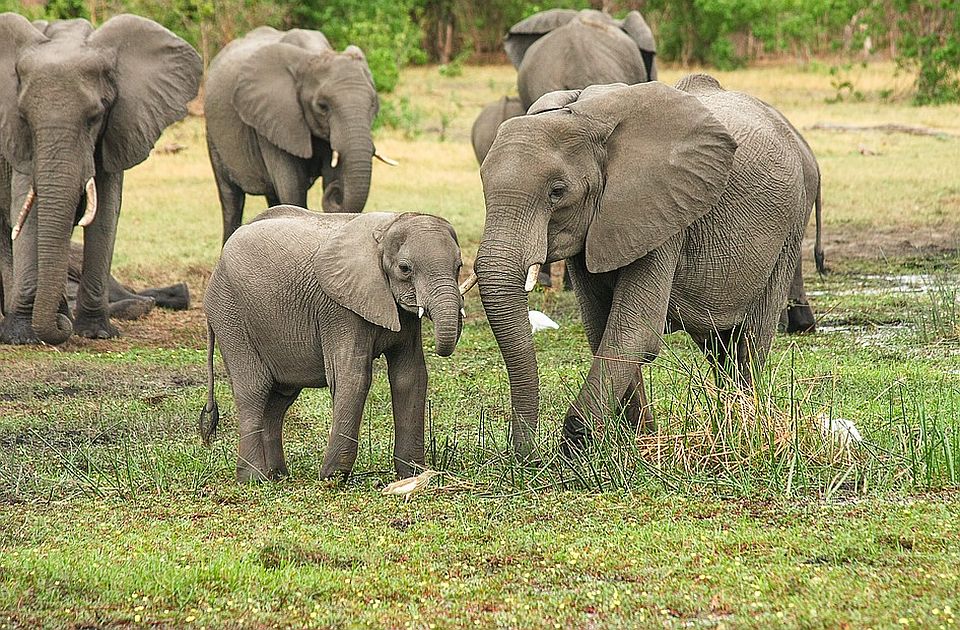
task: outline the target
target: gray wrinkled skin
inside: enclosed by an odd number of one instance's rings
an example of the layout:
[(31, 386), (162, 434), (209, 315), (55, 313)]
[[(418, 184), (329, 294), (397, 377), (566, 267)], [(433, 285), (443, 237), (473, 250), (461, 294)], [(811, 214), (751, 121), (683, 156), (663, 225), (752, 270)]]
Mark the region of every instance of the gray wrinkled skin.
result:
[(281, 440), (283, 416), (303, 388), (330, 386), (333, 403), (333, 423), (321, 473), (325, 477), (348, 475), (356, 461), (360, 420), (371, 380), (373, 359), (386, 356), (395, 424), (394, 463), (399, 476), (410, 476), (424, 461), (424, 413), (427, 381), (418, 311), (422, 307), (435, 326), (435, 352), (449, 357), (460, 337), (462, 300), (457, 283), (461, 262), (455, 231), (446, 221), (429, 215), (384, 213), (352, 214), (314, 213), (288, 205), (270, 209), (242, 228), (227, 242), (207, 288), (203, 305), (208, 318), (210, 392), (199, 426), (205, 443), (214, 435), (219, 417), (213, 394), (213, 343), (219, 346), (230, 380), (239, 417), (240, 440), (237, 478), (240, 482), (271, 479), (288, 474)]
[(477, 162), (481, 165), (493, 142), (500, 124), (506, 120), (524, 114), (526, 110), (523, 106), (518, 97), (503, 97), (497, 101), (485, 106), (474, 122), (471, 131), (471, 141)]
[[(205, 110), (208, 148), (222, 207), (225, 242), (242, 221), (245, 194), (264, 195), (271, 206), (283, 203), (305, 207), (307, 192), (319, 176), (323, 178), (323, 209), (328, 212), (362, 212), (369, 191), (374, 151), (370, 128), (380, 106), (367, 62), (360, 48), (349, 46), (341, 54), (333, 50), (321, 32), (297, 29), (285, 32), (262, 26), (227, 45), (211, 62), (206, 85)], [(340, 153), (336, 168), (332, 163), (333, 150)]]
[(628, 86), (592, 86), (586, 90), (547, 95), (530, 110), (543, 112), (505, 121), (481, 169), (487, 214), (476, 266), (483, 304), (510, 376), (514, 443), (519, 452), (530, 455), (539, 412), (537, 365), (527, 315), (524, 280), (528, 266), (566, 258), (594, 359), (585, 384), (569, 408), (564, 425), (565, 443), (569, 449), (583, 444), (601, 420), (621, 411), (637, 428), (652, 421), (643, 392), (640, 366), (658, 355), (663, 330), (686, 330), (718, 370), (728, 372), (744, 387), (751, 383), (751, 365), (764, 365), (797, 266), (805, 223), (812, 204), (805, 181), (803, 151), (792, 129), (768, 105), (742, 93), (725, 91), (710, 76), (696, 75), (680, 81), (684, 91), (657, 83)]
[[(121, 201), (124, 170), (145, 160), (162, 130), (186, 114), (186, 103), (196, 96), (202, 70), (199, 56), (187, 43), (153, 21), (130, 15), (115, 16), (96, 29), (83, 19), (32, 24), (20, 15), (7, 13), (0, 15), (0, 206), (0, 273), (3, 277), (4, 315), (0, 338), (4, 343), (63, 343), (72, 333), (91, 338), (110, 338), (120, 334), (110, 320), (111, 264)], [(75, 315), (72, 322), (64, 293), (68, 277), (71, 233), (86, 209), (85, 184), (94, 177), (98, 201), (96, 217), (84, 232), (82, 267), (78, 280)], [(11, 244), (10, 231), (32, 186), (37, 199), (18, 239)]]

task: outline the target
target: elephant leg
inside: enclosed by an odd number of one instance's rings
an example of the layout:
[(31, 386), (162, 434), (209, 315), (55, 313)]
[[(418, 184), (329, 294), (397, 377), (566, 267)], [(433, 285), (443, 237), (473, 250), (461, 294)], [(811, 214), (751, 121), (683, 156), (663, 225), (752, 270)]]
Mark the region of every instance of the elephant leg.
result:
[(273, 198), (277, 203), (271, 201), (271, 205), (284, 204), (289, 204), (305, 208), (307, 204), (307, 191), (311, 182), (306, 168), (308, 161), (289, 155), (268, 142), (260, 142), (261, 152), (269, 179), (273, 187)]
[(208, 136), (208, 152), (210, 157), (222, 212), (223, 234), (222, 242), (225, 243), (230, 236), (239, 228), (242, 222), (246, 196), (242, 189), (229, 181), (225, 168), (215, 148), (211, 145)]
[(584, 385), (568, 410), (564, 423), (564, 448), (567, 452), (584, 446), (594, 429), (602, 429), (603, 420), (633, 406), (639, 423), (643, 409), (648, 408), (643, 392), (639, 370), (643, 363), (653, 360), (658, 354), (665, 325), (670, 292), (681, 240), (676, 237), (662, 247), (619, 271), (616, 280), (611, 307), (603, 335)]
[(735, 345), (739, 339), (741, 334), (739, 330), (729, 330), (721, 331), (715, 330), (705, 334), (690, 334), (709, 362), (713, 371), (715, 382), (719, 388), (736, 375), (736, 350)]
[(359, 429), (364, 406), (371, 382), (372, 362), (369, 350), (353, 347), (353, 343), (346, 343), (348, 347), (337, 353), (334, 357), (324, 356), (327, 361), (325, 368), (333, 401), (333, 415), (332, 424), (321, 472), (321, 478), (349, 476), (357, 457), (359, 442)]
[(120, 332), (109, 320), (109, 281), (122, 193), (123, 173), (98, 175), (96, 183), (99, 201), (97, 215), (92, 224), (84, 231), (83, 266), (78, 292), (74, 329), (77, 335), (93, 339), (104, 339), (118, 337)]
[[(12, 242), (12, 282), (11, 296), (3, 296), (9, 307), (5, 311), (3, 322), (0, 328), (0, 341), (7, 344), (37, 344), (38, 339), (32, 328), (32, 321), (33, 304), (37, 288), (37, 253), (36, 249), (37, 213), (32, 211), (28, 216), (18, 238)], [(8, 209), (8, 218), (11, 226), (15, 224), (32, 182), (30, 176), (13, 171), (11, 191), (11, 203)]]
[[(802, 261), (798, 260), (792, 282), (790, 286), (785, 314), (786, 323), (785, 330), (789, 333), (813, 333), (816, 329), (816, 322), (814, 314), (805, 292), (802, 269)], [(782, 322), (784, 317), (780, 316)]]
[(735, 380), (745, 389), (749, 389), (753, 382), (754, 370), (759, 369), (764, 365), (775, 335), (781, 307), (786, 301), (790, 283), (798, 265), (803, 228), (801, 224), (799, 229), (788, 235), (788, 241), (773, 268), (764, 290), (748, 312), (741, 329), (733, 333), (730, 344), (736, 353), (732, 361), (735, 366)]
[(152, 298), (158, 307), (171, 310), (187, 310), (190, 306), (190, 296), (188, 286), (182, 282), (170, 286), (158, 288), (152, 288), (146, 289), (136, 292), (138, 296), (146, 298)]
[(397, 474), (401, 479), (418, 473), (416, 467), (424, 467), (424, 415), (426, 399), (427, 376), (419, 328), (415, 334), (408, 334), (403, 344), (387, 353), (388, 375), (390, 384), (394, 421), (394, 463)]
[(10, 238), (12, 226), (10, 222), (11, 210), (12, 167), (0, 155), (0, 315), (7, 313), (11, 310), (14, 292), (13, 279), (13, 244)]
[(235, 393), (235, 398), (238, 415), (239, 436), (238, 459), (236, 473), (237, 481), (243, 483), (262, 481), (266, 481), (270, 479), (266, 457), (264, 437), (265, 429), (265, 414), (269, 393), (262, 391), (257, 391), (245, 387), (244, 391)]
[(289, 474), (284, 455), (282, 439), (283, 420), (286, 412), (299, 395), (300, 389), (284, 392), (275, 387), (267, 399), (264, 412), (264, 418), (262, 438), (266, 476), (272, 480)]

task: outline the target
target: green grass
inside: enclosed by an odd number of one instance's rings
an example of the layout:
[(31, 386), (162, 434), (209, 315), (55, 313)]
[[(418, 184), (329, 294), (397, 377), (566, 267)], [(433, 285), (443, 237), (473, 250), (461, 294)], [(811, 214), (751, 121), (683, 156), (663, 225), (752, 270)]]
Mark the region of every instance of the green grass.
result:
[[(392, 478), (390, 400), (382, 363), (367, 402), (355, 474), (344, 487), (318, 480), (331, 416), (327, 390), (306, 391), (289, 412), (284, 433), (291, 479), (257, 488), (233, 483), (237, 436), (230, 390), (219, 361), (217, 393), (223, 415), (221, 437), (210, 450), (200, 446), (195, 427), (205, 396), (203, 315), (199, 308), (122, 324), (123, 339), (70, 342), (60, 349), (0, 347), (0, 626), (169, 626), (582, 627), (957, 627), (960, 608), (960, 460), (960, 307), (958, 303), (960, 194), (955, 175), (960, 139), (819, 131), (806, 133), (824, 170), (825, 229), (830, 276), (806, 278), (824, 332), (806, 337), (777, 337), (769, 364), (747, 397), (718, 392), (706, 364), (683, 334), (668, 335), (662, 356), (644, 372), (656, 406), (658, 432), (635, 439), (612, 417), (590, 456), (571, 462), (555, 456), (559, 423), (591, 360), (572, 295), (538, 289), (530, 304), (560, 321), (561, 329), (536, 335), (541, 377), (543, 463), (519, 467), (509, 453), (506, 426), (510, 398), (506, 375), (475, 292), (467, 297), (468, 318), (457, 353), (445, 360), (429, 354), (428, 464), (444, 472), (432, 489), (406, 504), (377, 491)], [(483, 201), (469, 140), (470, 123), (481, 105), (511, 91), (515, 74), (507, 67), (465, 67), (458, 76), (443, 76), (434, 68), (407, 69), (389, 107), (395, 127), (378, 130), (376, 146), (402, 163), (397, 169), (376, 162), (369, 209), (427, 211), (445, 216), (456, 226), (469, 265), (483, 229)], [(115, 268), (121, 279), (141, 285), (187, 280), (197, 304), (219, 250), (220, 218), (199, 119), (170, 128), (159, 143), (185, 143), (183, 153), (155, 156), (128, 174)], [(820, 120), (853, 125), (895, 121), (960, 133), (960, 106), (912, 108), (897, 94), (910, 81), (883, 64), (848, 70), (863, 101), (827, 104), (834, 93), (826, 67), (814, 64), (717, 73), (724, 85), (758, 94), (780, 107), (802, 129)], [(853, 420), (864, 443), (845, 446), (818, 429), (823, 416)], [(251, 197), (246, 217), (251, 218), (264, 202)], [(673, 82), (682, 72), (667, 67), (662, 78)]]

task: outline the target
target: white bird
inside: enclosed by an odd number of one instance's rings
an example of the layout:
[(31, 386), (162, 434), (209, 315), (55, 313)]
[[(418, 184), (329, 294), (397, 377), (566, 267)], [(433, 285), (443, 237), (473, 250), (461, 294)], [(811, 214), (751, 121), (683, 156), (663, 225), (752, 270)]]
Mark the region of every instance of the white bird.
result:
[(819, 419), (821, 433), (827, 436), (832, 436), (844, 447), (849, 446), (851, 442), (859, 443), (863, 441), (862, 436), (858, 429), (852, 421), (844, 418), (832, 418), (826, 414), (820, 414)]
[(535, 333), (549, 329), (559, 329), (559, 324), (554, 321), (542, 312), (534, 310), (528, 311), (528, 317), (532, 328), (532, 332)]
[(421, 474), (396, 481), (389, 484), (382, 489), (382, 493), (403, 496), (407, 501), (415, 493), (424, 489), (434, 477), (441, 473), (428, 469)]

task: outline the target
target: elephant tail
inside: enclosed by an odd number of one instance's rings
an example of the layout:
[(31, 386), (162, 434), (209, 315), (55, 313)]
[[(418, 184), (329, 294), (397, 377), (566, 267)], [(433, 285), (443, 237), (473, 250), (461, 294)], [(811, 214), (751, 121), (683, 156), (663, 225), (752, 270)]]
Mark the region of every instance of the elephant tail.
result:
[(207, 400), (199, 418), (199, 432), (204, 445), (209, 447), (215, 436), (219, 422), (219, 412), (214, 391), (214, 368), (215, 334), (212, 327), (208, 321), (207, 326), (207, 368), (208, 384)]
[(822, 185), (822, 179), (818, 173), (818, 185), (817, 194), (815, 202), (815, 220), (816, 228), (814, 254), (817, 270), (820, 275), (825, 275), (827, 271), (825, 266), (824, 255), (822, 240), (822, 195), (821, 191)]

